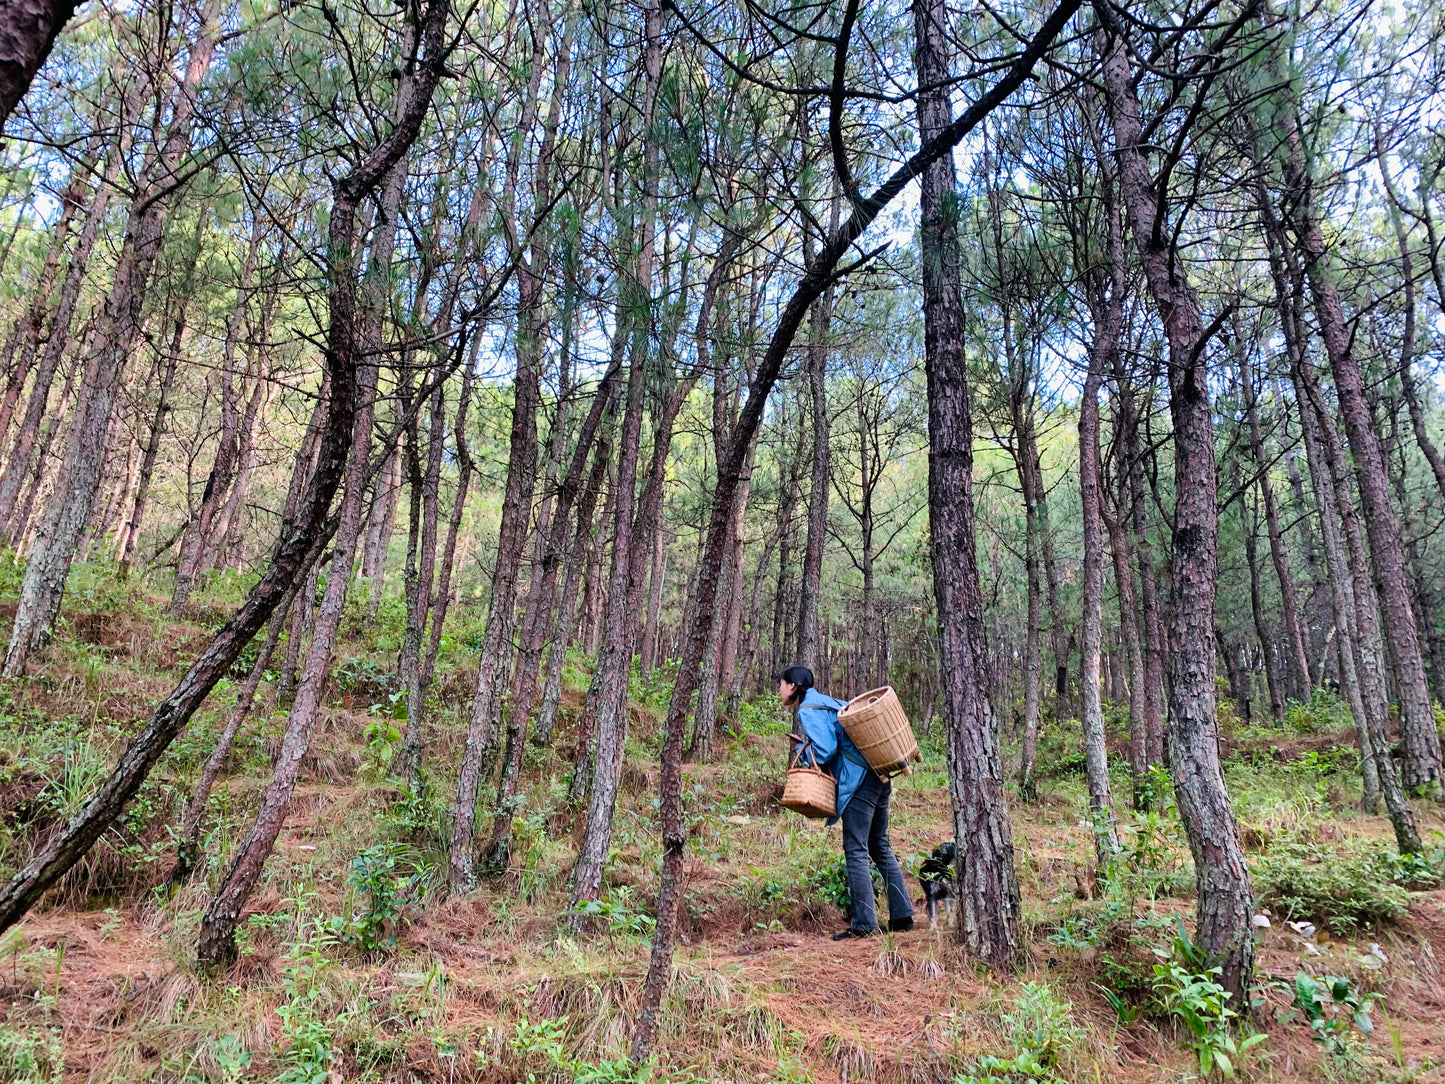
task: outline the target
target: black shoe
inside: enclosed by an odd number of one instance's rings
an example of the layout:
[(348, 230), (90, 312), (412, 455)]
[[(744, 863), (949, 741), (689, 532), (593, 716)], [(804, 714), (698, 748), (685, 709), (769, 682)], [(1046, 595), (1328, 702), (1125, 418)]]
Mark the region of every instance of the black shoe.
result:
[(879, 931), (875, 930), (863, 930), (850, 928), (833, 935), (832, 939), (835, 941), (841, 941), (853, 938), (864, 939), (873, 937)]
[(914, 920), (912, 916), (895, 919), (890, 918), (888, 928), (890, 932), (906, 932), (914, 930)]

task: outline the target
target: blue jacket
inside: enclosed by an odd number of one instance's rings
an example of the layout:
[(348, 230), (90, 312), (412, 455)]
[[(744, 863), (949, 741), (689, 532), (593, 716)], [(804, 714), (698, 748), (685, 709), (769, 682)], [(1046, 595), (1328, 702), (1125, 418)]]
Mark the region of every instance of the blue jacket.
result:
[(828, 825), (835, 824), (864, 779), (868, 769), (866, 761), (837, 721), (838, 710), (845, 706), (845, 702), (827, 696), (809, 688), (798, 710), (797, 717), (803, 733), (810, 743), (820, 768), (834, 776), (837, 782), (837, 815), (827, 821)]

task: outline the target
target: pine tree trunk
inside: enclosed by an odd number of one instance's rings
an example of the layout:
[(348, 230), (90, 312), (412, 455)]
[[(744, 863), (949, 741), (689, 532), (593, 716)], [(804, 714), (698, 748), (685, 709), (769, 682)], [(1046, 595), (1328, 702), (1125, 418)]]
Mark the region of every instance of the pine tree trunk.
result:
[[(557, 603), (554, 607), (548, 638), (550, 644), (545, 681), (533, 741), (542, 748), (550, 745), (559, 707), (565, 657), (584, 609), (576, 600), (584, 563), (592, 549), (600, 548), (600, 538), (589, 548), (588, 543), (593, 535), (593, 519), (601, 487), (606, 478), (613, 444), (611, 415), (615, 413), (616, 392), (615, 388), (608, 409), (609, 419), (599, 433), (593, 467), (578, 500), (576, 524)], [(578, 771), (573, 771), (572, 790), (580, 798)]]
[(810, 394), (812, 445), (812, 465), (807, 505), (808, 517), (799, 599), (797, 643), (792, 663), (815, 668), (818, 664), (818, 631), (823, 558), (827, 529), (830, 477), (829, 418), (826, 391), (826, 379), (830, 326), (833, 299), (831, 287), (814, 305), (810, 317), (810, 334), (806, 357), (806, 368)]
[(217, 569), (233, 568), (239, 571), (242, 567), (246, 500), (248, 496), (257, 453), (257, 430), (276, 386), (270, 379), (258, 374), (242, 423), (241, 444), (234, 481), (216, 533), (221, 542), (211, 563)]
[(368, 515), (360, 570), (360, 574), (367, 584), (366, 613), (368, 624), (377, 619), (385, 588), (386, 561), (393, 531), (402, 483), (401, 451), (395, 450), (388, 455), (380, 472)]
[(203, 967), (227, 966), (236, 958), (235, 929), (289, 812), (289, 805), (318, 715), (349, 587), (360, 526), (376, 384), (376, 363), (369, 359), (359, 366), (358, 387), (361, 403), (356, 417), (346, 475), (346, 487), (339, 513), (330, 572), (316, 618), (272, 776), (253, 824), (233, 854), (229, 867), (204, 912), (197, 940), (197, 959)]
[(510, 695), (502, 775), (498, 790), (497, 814), (485, 865), (492, 870), (504, 870), (510, 857), (511, 838), (528, 725), (535, 701), (545, 638), (556, 603), (558, 571), (566, 549), (567, 535), (582, 476), (606, 411), (610, 408), (620, 369), (609, 366), (581, 426), (565, 476), (561, 482), (547, 533), (541, 567), (535, 571), (522, 636), (522, 646)]
[(424, 473), (417, 444), (419, 423), (415, 420), (407, 427), (405, 455), (409, 486), (408, 547), (405, 568), (406, 625), (396, 667), (406, 700), (406, 725), (403, 740), (394, 758), (393, 773), (407, 780), (415, 792), (421, 784), (422, 731), (428, 687), (423, 681), (422, 661), (423, 637), (433, 601), (439, 509), (440, 474), (446, 435), (446, 405), (444, 385), (438, 384), (432, 395), (428, 453)]
[[(308, 746), (345, 601), (359, 533), (377, 379), (374, 353), (358, 361), (366, 312), (357, 318), (354, 242), (357, 205), (378, 186), (405, 172), (404, 160), (417, 137), (443, 67), (445, 26), (450, 5), (434, 0), (425, 11), (417, 34), (422, 44), (416, 69), (405, 72), (396, 92), (396, 121), (388, 137), (347, 175), (333, 183), (333, 208), (330, 221), (332, 304), (328, 356), (334, 373), (338, 357), (346, 366), (345, 380), (333, 378), (333, 397), (344, 393), (359, 403), (340, 435), (329, 420), (322, 462), (345, 458), (346, 489), (338, 516), (332, 566), (303, 673), (271, 780), (256, 818), (203, 916), (196, 951), (202, 966), (227, 965), (235, 956), (235, 927), (285, 819), (302, 758)], [(373, 264), (367, 275), (387, 273)]]
[(1204, 351), (1206, 340), (1197, 302), (1172, 245), (1171, 230), (1155, 228), (1160, 219), (1152, 177), (1140, 146), (1142, 131), (1129, 58), (1112, 11), (1100, 3), (1094, 10), (1108, 31), (1101, 75), (1115, 136), (1122, 201), (1146, 279), (1168, 339), (1170, 408), (1174, 431), (1176, 491), (1172, 582), (1174, 603), (1169, 638), (1169, 759), (1177, 802), (1195, 863), (1198, 898), (1197, 944), (1222, 968), (1220, 981), (1244, 1013), (1255, 962), (1251, 926), (1253, 899), (1248, 868), (1220, 766), (1215, 706), (1213, 633), (1217, 567), (1217, 489), (1213, 428)]
[[(629, 601), (636, 485), (645, 386), (646, 326), (636, 322), (650, 304), (656, 218), (656, 144), (649, 135), (645, 153), (652, 164), (645, 166), (643, 232), (635, 267), (618, 285), (631, 296), (619, 298), (619, 314), (626, 313), (631, 341), (628, 380), (615, 491), (615, 532), (603, 620), (602, 642), (588, 697), (595, 705), (593, 764), (586, 826), (571, 876), (571, 897), (574, 913), (578, 902), (597, 899), (610, 846), (627, 724), (626, 698), (632, 649)], [(660, 76), (660, 8), (647, 8), (645, 116), (651, 116)]]
[(49, 55), (56, 38), (74, 13), (78, 0), (15, 0), (0, 10), (0, 128), (2, 128)]
[(646, 614), (643, 625), (639, 656), (640, 673), (645, 681), (660, 662), (656, 657), (659, 640), (659, 629), (667, 567), (666, 554), (666, 536), (662, 530), (656, 532), (648, 580), (649, 587)]
[[(298, 576), (270, 619), (267, 636), (238, 694), (237, 700), (203, 767), (183, 816), (176, 849), (176, 862), (168, 876), (169, 884), (178, 885), (187, 882), (199, 859), (201, 826), (211, 792), (229, 756), (239, 729), (250, 712), (256, 694), (286, 623), (289, 608), (306, 577)], [(314, 561), (318, 555), (314, 554), (308, 559)]]
[(489, 606), (466, 741), (452, 812), (449, 882), (454, 893), (470, 892), (476, 881), (474, 847), (477, 800), (485, 769), (490, 769), (501, 696), (510, 674), (520, 565), (531, 516), (531, 501), (537, 473), (536, 416), (540, 405), (541, 353), (540, 300), (541, 280), (525, 269), (521, 274), (523, 328), (519, 331), (507, 478)]
[(1040, 531), (1036, 498), (1032, 484), (1032, 473), (1024, 464), (1024, 441), (1021, 432), (1017, 438), (1021, 449), (1017, 465), (1024, 497), (1025, 525), (1026, 618), (1024, 651), (1021, 661), (1024, 692), (1023, 703), (1023, 731), (1019, 786), (1021, 798), (1027, 802), (1036, 801), (1038, 796), (1034, 776), (1037, 740), (1040, 724), (1042, 669), (1042, 603), (1043, 589), (1041, 573)]
[(1398, 697), (1403, 753), (1402, 782), (1408, 793), (1437, 794), (1442, 787), (1440, 742), (1428, 690), (1417, 621), (1412, 607), (1400, 526), (1390, 502), (1386, 470), (1358, 362), (1352, 350), (1343, 304), (1331, 269), (1326, 241), (1311, 202), (1311, 180), (1305, 166), (1296, 123), (1287, 120), (1285, 182), (1290, 202), (1289, 224), (1294, 234), (1296, 256), (1307, 284), (1332, 372), (1356, 476), (1384, 618), (1384, 638), (1389, 649)]
[(190, 129), (199, 87), (211, 60), (217, 0), (207, 0), (177, 94), (166, 139), (144, 172), (145, 179), (135, 199), (91, 359), (95, 377), (85, 390), (86, 409), (75, 418), (74, 458), (63, 487), (57, 488), (35, 535), (2, 674), (14, 678), (24, 672), (29, 655), (46, 641), (56, 618), (72, 561), (91, 511), (102, 468), (115, 391), (141, 329), (142, 306), (172, 200), (182, 183), (175, 173), (190, 142)]
[(212, 545), (213, 525), (218, 510), (223, 507), (233, 481), (238, 460), (240, 421), (238, 406), (239, 394), (235, 369), (236, 345), (241, 335), (251, 292), (251, 282), (262, 237), (262, 218), (257, 214), (253, 219), (251, 236), (237, 285), (234, 306), (227, 328), (222, 360), (220, 403), (220, 429), (216, 454), (204, 488), (200, 507), (190, 529), (184, 538), (170, 605), (170, 615), (175, 618), (183, 613), (196, 579), (204, 564), (203, 557), (208, 546)]
[[(1261, 650), (1273, 722), (1277, 723), (1283, 720), (1285, 710), (1283, 684), (1279, 675), (1275, 650), (1276, 639), (1275, 632), (1263, 609), (1256, 541), (1258, 524), (1257, 510), (1250, 521), (1246, 523), (1241, 506), (1241, 525), (1246, 563), (1249, 569), (1251, 612)], [(1236, 690), (1236, 700), (1240, 696)]]
[(1261, 425), (1259, 420), (1253, 376), (1247, 357), (1240, 352), (1240, 377), (1243, 393), (1251, 454), (1257, 474), (1256, 483), (1265, 512), (1265, 521), (1273, 564), (1281, 593), (1282, 613), (1292, 672), (1292, 691), (1295, 699), (1304, 702), (1309, 701), (1312, 685), (1308, 653), (1305, 643), (1293, 576), (1285, 546), (1276, 497), (1268, 475), (1269, 461), (1266, 457)]
[(1360, 742), (1366, 807), (1372, 811), (1377, 796), (1384, 798), (1401, 853), (1418, 853), (1421, 845), (1412, 810), (1404, 796), (1391, 754), (1387, 732), (1388, 704), (1384, 673), (1384, 648), (1379, 635), (1377, 605), (1348, 488), (1348, 475), (1337, 436), (1314, 404), (1324, 405), (1311, 364), (1305, 353), (1303, 320), (1287, 287), (1281, 244), (1271, 243), (1271, 261), (1295, 386), (1304, 398), (1300, 403), (1301, 429), (1320, 516), (1340, 646), (1342, 684), (1353, 677), (1354, 693), (1346, 689)]
[(1112, 173), (1104, 175), (1110, 273), (1107, 302), (1098, 288), (1091, 291), (1090, 305), (1094, 324), (1094, 337), (1090, 348), (1089, 367), (1082, 393), (1078, 426), (1080, 454), (1080, 489), (1084, 547), (1081, 682), (1081, 721), (1097, 867), (1104, 872), (1120, 849), (1108, 769), (1101, 686), (1101, 646), (1103, 630), (1104, 559), (1102, 458), (1100, 446), (1100, 415), (1098, 398), (1106, 369), (1118, 349), (1124, 318), (1126, 276), (1121, 224), (1116, 208)]
[[(706, 639), (703, 617), (716, 604), (718, 576), (726, 544), (728, 516), (747, 452), (762, 420), (764, 407), (809, 308), (825, 290), (845, 252), (907, 183), (948, 158), (950, 150), (1002, 101), (1017, 89), (1078, 7), (1068, 0), (1048, 20), (995, 84), (958, 119), (946, 125), (867, 199), (857, 201), (847, 222), (829, 238), (826, 248), (810, 265), (782, 310), (776, 327), (759, 362), (720, 476), (723, 483), (713, 499), (698, 587), (698, 601), (666, 719), (661, 768), (662, 866), (652, 949), (630, 1053), (634, 1062), (646, 1061), (656, 1037), (662, 1003), (670, 980), (681, 896), (686, 833), (682, 801), (682, 749), (687, 708), (692, 697)], [(977, 882), (982, 863), (977, 852), (968, 852), (970, 875), (959, 882), (966, 891)], [(995, 748), (991, 791), (1001, 802), (1002, 788)], [(947, 116), (947, 80), (935, 82)], [(836, 50), (839, 72), (847, 51), (845, 42)], [(987, 675), (981, 672), (969, 679), (986, 689)], [(1018, 943), (1015, 934), (1007, 957), (1012, 960)], [(981, 599), (974, 620), (982, 629)], [(1011, 895), (1017, 916), (1017, 883)], [(980, 804), (977, 791), (969, 797), (976, 808)], [(992, 743), (992, 729), (980, 732)], [(1007, 840), (1006, 810), (1002, 825)], [(985, 915), (991, 925), (1001, 920)]]
[(84, 179), (91, 172), (94, 147), (100, 136), (92, 134), (89, 147), (74, 170), (69, 184), (59, 197), (61, 212), (39, 274), (31, 288), (31, 301), (24, 317), (17, 321), (6, 351), (6, 369), (10, 374), (0, 406), (0, 446), (4, 445), (17, 404), (42, 338), (52, 290), (62, 254), (69, 237), (76, 213), (82, 209), (86, 190)]
[(129, 518), (122, 532), (117, 554), (119, 575), (122, 580), (127, 579), (139, 540), (155, 465), (164, 433), (166, 417), (170, 410), (170, 399), (180, 358), (179, 349), (173, 349), (165, 360), (156, 409), (139, 469), (138, 482)]
[[(1120, 635), (1124, 645), (1127, 668), (1127, 683), (1130, 717), (1130, 761), (1133, 784), (1132, 804), (1136, 811), (1146, 811), (1152, 796), (1144, 783), (1150, 762), (1148, 752), (1148, 732), (1145, 711), (1145, 681), (1143, 657), (1140, 640), (1138, 608), (1132, 550), (1124, 522), (1128, 512), (1127, 497), (1119, 492), (1117, 513), (1113, 515), (1101, 511), (1109, 531), (1118, 601)], [(1118, 432), (1118, 408), (1115, 412), (1115, 432)]]
[[(959, 238), (951, 205), (955, 198), (954, 163), (950, 154), (936, 160), (923, 171), (920, 203), (926, 374), (928, 387), (929, 489), (934, 590), (939, 621), (942, 713), (947, 732), (947, 759), (957, 860), (954, 889), (958, 900), (958, 939), (974, 954), (996, 967), (1010, 967), (1021, 957), (1020, 899), (995, 726), (988, 696), (988, 655), (976, 555), (972, 483), (972, 422), (965, 344), (964, 313), (959, 284)], [(926, 143), (952, 127), (948, 10), (937, 0), (914, 0), (915, 61), (922, 90), (917, 104), (920, 139)]]

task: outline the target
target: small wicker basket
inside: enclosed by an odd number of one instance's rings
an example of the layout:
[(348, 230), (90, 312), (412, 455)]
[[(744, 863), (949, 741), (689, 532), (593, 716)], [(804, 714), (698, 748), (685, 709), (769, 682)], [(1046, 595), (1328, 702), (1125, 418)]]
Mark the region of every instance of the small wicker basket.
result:
[(923, 760), (917, 743), (894, 689), (886, 686), (865, 692), (849, 701), (838, 713), (838, 721), (873, 770), (886, 779), (895, 774), (912, 772), (908, 762)]
[[(788, 769), (781, 802), (784, 807), (810, 818), (823, 819), (836, 816), (836, 780), (818, 767), (816, 756), (811, 743), (794, 735), (789, 736), (798, 743)], [(805, 754), (812, 767), (803, 764)]]

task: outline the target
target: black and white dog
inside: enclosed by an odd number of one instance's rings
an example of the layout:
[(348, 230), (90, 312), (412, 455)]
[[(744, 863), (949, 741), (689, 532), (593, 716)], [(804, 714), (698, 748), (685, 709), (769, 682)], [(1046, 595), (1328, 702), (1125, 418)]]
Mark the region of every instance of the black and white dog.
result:
[(939, 844), (920, 865), (918, 875), (925, 897), (930, 928), (936, 928), (939, 903), (943, 902), (951, 915), (953, 907), (954, 893), (955, 845), (952, 841)]

